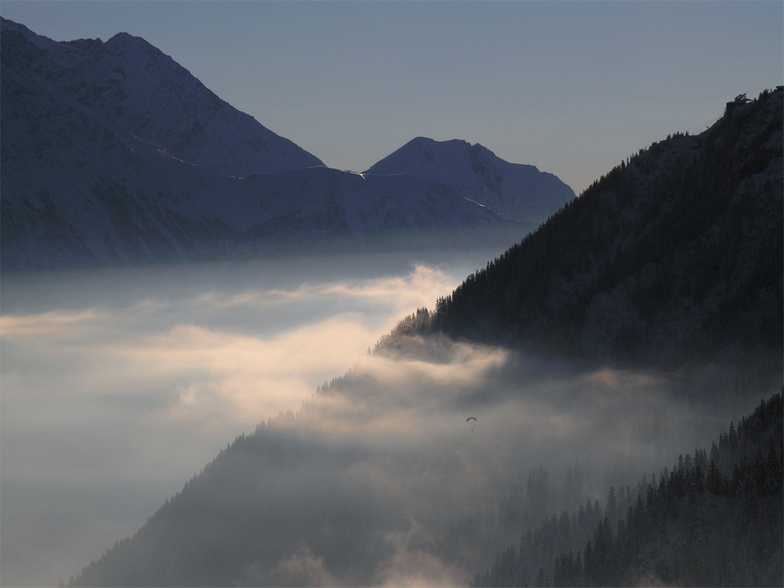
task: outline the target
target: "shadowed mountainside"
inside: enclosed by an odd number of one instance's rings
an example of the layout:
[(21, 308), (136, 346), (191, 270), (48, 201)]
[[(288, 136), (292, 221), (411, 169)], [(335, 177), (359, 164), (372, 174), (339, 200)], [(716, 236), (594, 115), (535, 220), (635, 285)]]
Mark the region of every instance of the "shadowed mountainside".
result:
[(518, 346), (531, 351), (633, 363), (682, 364), (711, 357), (731, 361), (780, 352), (782, 344), (782, 90), (764, 91), (757, 100), (730, 103), (723, 117), (699, 136), (677, 135), (651, 145), (605, 175), (536, 230), (483, 269), (468, 277), (452, 294), (438, 301), (435, 312), (420, 321), (420, 332), (434, 331), (477, 342)]
[(519, 543), (497, 554), (494, 564), (474, 578), (473, 586), (627, 586), (642, 585), (727, 586), (780, 586), (784, 579), (782, 515), (782, 394), (777, 394), (759, 404), (755, 411), (727, 430), (708, 449), (698, 449), (662, 471), (649, 482), (644, 479), (633, 488), (610, 488), (603, 507), (597, 502), (574, 513), (562, 512), (558, 518), (554, 515), (533, 531), (524, 532)]

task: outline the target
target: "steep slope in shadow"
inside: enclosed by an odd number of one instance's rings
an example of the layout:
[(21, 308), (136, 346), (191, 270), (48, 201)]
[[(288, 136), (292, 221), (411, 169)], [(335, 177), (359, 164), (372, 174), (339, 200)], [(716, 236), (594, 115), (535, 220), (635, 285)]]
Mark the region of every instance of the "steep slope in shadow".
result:
[(754, 102), (731, 103), (720, 120), (699, 136), (678, 135), (652, 145), (604, 176), (532, 234), (462, 283), (452, 294), (438, 301), (431, 328), (449, 335), (489, 343), (511, 344), (530, 350), (617, 361), (678, 364), (720, 354), (727, 361), (739, 361), (772, 351), (780, 356), (782, 338), (782, 89), (763, 93)]

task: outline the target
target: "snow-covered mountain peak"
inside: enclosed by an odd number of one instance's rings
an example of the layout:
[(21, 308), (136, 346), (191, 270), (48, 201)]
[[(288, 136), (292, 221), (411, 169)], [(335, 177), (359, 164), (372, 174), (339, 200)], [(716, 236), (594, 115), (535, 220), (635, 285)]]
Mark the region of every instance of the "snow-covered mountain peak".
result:
[(35, 46), (42, 50), (48, 49), (51, 46), (56, 44), (56, 42), (35, 33), (25, 26), (25, 25), (0, 17), (0, 23), (2, 23), (2, 30), (3, 34), (10, 33), (18, 33)]
[(408, 175), (418, 179), (447, 185), (459, 191), (464, 197), (489, 207), (507, 217), (519, 220), (533, 220), (541, 217), (544, 211), (556, 209), (575, 198), (573, 191), (555, 176), (540, 172), (535, 166), (509, 163), (478, 143), (474, 144), (459, 139), (439, 141), (424, 137), (416, 137), (394, 152), (365, 171), (365, 175)]
[[(513, 242), (575, 196), (561, 181), (528, 167), (504, 163), (484, 148), (459, 140), (440, 142), (420, 137), (394, 155), (399, 159), (390, 175), (363, 175), (326, 168), (322, 162), (222, 100), (179, 63), (141, 38), (122, 32), (103, 42), (98, 39), (57, 42), (38, 36), (22, 26), (3, 19), (1, 96), (3, 209), (2, 222), (3, 268), (15, 269), (199, 259), (299, 250), (352, 250), (359, 249)], [(539, 189), (550, 181), (549, 192)]]
[(363, 173), (370, 174), (377, 174), (388, 175), (402, 173), (431, 180), (436, 179), (449, 180), (451, 173), (448, 168), (465, 163), (474, 147), (482, 148), (477, 144), (473, 146), (466, 141), (458, 139), (443, 141), (438, 141), (425, 137), (416, 137), (387, 157), (380, 161)]
[(126, 46), (130, 44), (144, 46), (159, 53), (160, 51), (141, 37), (137, 37), (126, 32), (119, 32), (109, 39), (106, 43), (106, 47), (119, 47)]
[[(83, 114), (95, 120), (109, 121), (112, 134), (130, 134), (172, 157), (224, 174), (241, 177), (323, 165), (320, 160), (286, 139), (265, 128), (252, 117), (237, 110), (210, 91), (184, 67), (142, 38), (121, 32), (105, 42), (87, 39), (65, 42), (56, 42), (31, 32), (22, 25), (3, 19), (3, 66), (9, 75), (18, 75), (53, 97), (51, 85), (56, 87), (57, 100), (71, 107), (78, 101)], [(93, 114), (83, 111), (82, 106), (88, 108)]]

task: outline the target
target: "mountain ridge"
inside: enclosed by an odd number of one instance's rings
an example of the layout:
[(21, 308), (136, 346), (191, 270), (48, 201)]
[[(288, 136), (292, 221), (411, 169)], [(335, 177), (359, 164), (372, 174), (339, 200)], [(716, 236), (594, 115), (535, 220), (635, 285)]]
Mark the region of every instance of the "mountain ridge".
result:
[[(2, 271), (7, 272), (132, 264), (171, 263), (253, 256), (443, 247), (467, 247), (513, 243), (574, 195), (564, 183), (547, 176), (554, 188), (549, 195), (534, 194), (543, 207), (534, 217), (519, 221), (502, 206), (453, 182), (446, 183), (406, 175), (396, 178), (326, 169), (320, 161), (219, 99), (172, 59), (142, 39), (121, 32), (105, 43), (96, 39), (58, 43), (37, 35), (22, 25), (2, 19), (2, 109)], [(529, 198), (527, 184), (536, 184), (537, 174), (529, 178), (507, 180), (515, 190), (512, 207)]]
[(553, 192), (560, 193), (560, 198), (568, 202), (571, 190), (554, 175), (541, 172), (533, 165), (515, 164), (504, 161), (484, 146), (457, 139), (446, 141), (437, 141), (424, 137), (417, 137), (366, 170), (363, 174), (404, 174), (421, 179), (450, 185), (506, 216), (520, 221), (541, 219), (542, 215), (551, 211), (547, 201)]
[(733, 104), (711, 128), (696, 136), (676, 134), (641, 151), (608, 173), (536, 230), (483, 269), (468, 277), (452, 294), (438, 301), (433, 316), (420, 327), (471, 341), (518, 346), (535, 352), (564, 354), (602, 360), (680, 364), (722, 352), (725, 360), (741, 361), (750, 354), (781, 349), (782, 299), (782, 99), (784, 88), (763, 92), (757, 100)]
[[(781, 90), (761, 94), (757, 101), (730, 108), (719, 123), (698, 137), (675, 135), (642, 151), (609, 173), (494, 262), (467, 279), (450, 298), (439, 300), (434, 314), (421, 308), (381, 341), (373, 354), (384, 366), (378, 373), (357, 369), (321, 388), (299, 413), (288, 412), (259, 425), (253, 434), (240, 436), (155, 513), (132, 537), (119, 542), (68, 583), (92, 585), (130, 584), (365, 585), (376, 583), (400, 552), (392, 539), (407, 536), (420, 563), (466, 562), (480, 557), (508, 522), (541, 514), (535, 499), (548, 495), (547, 474), (541, 467), (531, 475), (521, 504), (522, 490), (498, 501), (504, 505), (475, 518), (450, 507), (450, 500), (460, 502), (455, 476), (480, 464), (463, 460), (474, 443), (446, 436), (431, 455), (423, 445), (444, 426), (452, 436), (468, 410), (508, 415), (510, 430), (519, 432), (539, 426), (512, 411), (512, 399), (531, 402), (530, 412), (552, 403), (553, 412), (541, 412), (541, 426), (558, 438), (585, 427), (604, 427), (597, 414), (618, 422), (609, 406), (617, 398), (632, 398), (643, 415), (638, 425), (647, 431), (625, 439), (644, 447), (672, 442), (685, 406), (694, 407), (693, 418), (704, 418), (703, 405), (770, 392), (770, 383), (780, 378), (781, 272)], [(524, 568), (518, 555), (532, 552), (525, 539), (506, 550), (476, 583), (500, 584), (511, 567), (544, 585), (555, 578), (567, 585), (576, 574), (600, 585), (616, 574), (636, 580), (653, 565), (657, 577), (678, 580), (685, 553), (646, 542), (630, 543), (614, 534), (597, 502), (571, 516), (546, 521), (538, 538), (578, 521), (586, 541), (577, 543), (586, 564), (576, 573), (573, 560), (550, 543), (541, 582), (535, 568)], [(659, 485), (640, 485), (635, 506), (628, 491), (623, 506), (632, 506), (629, 530), (652, 529), (675, 544), (697, 550), (707, 545), (687, 526), (713, 509), (732, 517), (742, 513), (756, 474), (749, 461), (734, 454), (719, 452), (720, 471), (693, 501), (687, 484), (701, 479), (695, 467), (684, 466), (664, 475)], [(483, 366), (492, 379), (462, 385), (442, 367), (471, 365), (470, 347), (482, 356), (488, 345), (466, 345), (465, 341), (513, 346), (542, 355), (584, 351), (584, 332), (588, 343), (587, 372), (561, 391), (557, 382), (570, 377), (559, 363), (551, 368), (558, 378), (546, 380), (524, 354)], [(709, 539), (721, 548), (706, 550), (723, 567), (719, 574), (738, 584), (755, 577), (752, 569), (724, 576), (738, 562), (763, 561), (765, 578), (780, 576), (780, 562), (747, 546), (733, 552), (736, 528), (730, 524)], [(762, 434), (778, 443), (766, 455), (778, 487), (761, 498), (761, 515), (780, 522), (781, 397), (774, 397), (778, 422)], [(411, 506), (392, 500), (408, 484), (422, 491), (421, 518), (445, 505), (455, 521), (443, 536), (432, 537), (428, 528), (412, 518)], [(420, 416), (406, 430), (390, 424), (391, 438), (402, 439), (398, 462), (386, 443), (363, 443), (363, 425), (372, 430), (394, 411), (397, 401)], [(742, 366), (729, 362), (711, 384), (695, 391), (693, 372), (673, 369), (691, 361), (720, 362), (728, 357), (714, 351), (740, 343)], [(413, 371), (401, 386), (390, 385), (389, 359), (431, 366), (440, 385), (427, 394), (426, 372)], [(734, 390), (728, 374), (737, 374), (778, 349), (778, 357), (744, 393)], [(327, 168), (312, 168), (309, 172), (357, 188), (381, 179), (410, 182), (411, 176), (347, 175)], [(479, 461), (509, 479), (522, 444), (514, 443), (511, 457), (496, 445)], [(661, 425), (667, 412), (651, 415), (653, 373), (662, 376), (662, 394), (674, 396), (672, 424)], [(636, 340), (621, 330), (627, 318), (622, 298), (646, 303), (634, 311), (648, 314)], [(553, 333), (534, 344), (509, 308), (535, 316), (533, 334)], [(242, 181), (302, 182), (300, 171)], [(642, 373), (604, 368), (609, 358), (645, 367)], [(612, 554), (622, 544), (625, 569), (616, 570)], [(781, 522), (767, 530), (780, 545)], [(707, 578), (700, 567), (686, 570), (688, 577)], [(449, 489), (429, 485), (441, 473)], [(710, 464), (703, 450), (690, 463)], [(581, 413), (577, 422), (568, 419), (568, 408)], [(703, 330), (702, 340), (681, 336)], [(585, 490), (571, 475), (575, 494)], [(592, 414), (589, 398), (600, 405)], [(502, 434), (484, 438), (500, 443)], [(694, 322), (682, 318), (694, 310)], [(351, 476), (338, 476), (341, 465)], [(639, 397), (632, 391), (644, 381)], [(478, 422), (493, 422), (480, 413)], [(402, 477), (400, 488), (389, 482)], [(594, 453), (593, 443), (581, 450)]]
[[(10, 26), (5, 18), (2, 25), (8, 32), (21, 34), (42, 53), (32, 71), (72, 95), (79, 103), (101, 114), (109, 121), (121, 124), (124, 130), (161, 152), (228, 175), (242, 176), (254, 173), (268, 173), (324, 164), (319, 159), (305, 152), (299, 147), (262, 126), (251, 116), (240, 112), (218, 97), (170, 57), (141, 38), (120, 32), (105, 42), (97, 38), (58, 43), (37, 35), (22, 25)], [(14, 53), (27, 50), (17, 42), (13, 44)], [(221, 123), (219, 130), (208, 126), (217, 122)], [(6, 41), (6, 52), (12, 43)], [(224, 156), (233, 152), (233, 158)]]

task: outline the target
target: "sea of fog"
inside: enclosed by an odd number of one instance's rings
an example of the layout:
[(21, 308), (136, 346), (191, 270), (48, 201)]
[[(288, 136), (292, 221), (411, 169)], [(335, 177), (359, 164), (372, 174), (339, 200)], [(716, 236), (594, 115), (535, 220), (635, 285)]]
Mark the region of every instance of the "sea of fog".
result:
[(108, 269), (3, 277), (0, 307), (1, 454), (0, 563), (3, 585), (36, 586), (57, 585), (123, 537), (133, 534), (158, 507), (238, 435), (253, 431), (257, 424), (288, 409), (296, 410), (322, 383), (344, 373), (404, 316), (448, 293), (463, 279), (501, 251), (315, 257), (138, 269)]
[[(524, 481), (533, 467), (584, 464), (599, 490), (589, 498), (604, 500), (607, 484), (626, 484), (672, 464), (679, 454), (702, 448), (760, 399), (737, 402), (729, 395), (711, 395), (711, 389), (726, 379), (720, 367), (710, 366), (696, 374), (634, 372), (526, 357), (503, 349), (405, 336), (394, 353), (368, 355), (368, 351), (405, 316), (443, 296), (501, 251), (304, 258), (143, 269), (103, 270), (3, 277), (0, 327), (2, 392), (0, 446), (2, 585), (52, 586), (74, 574), (118, 540), (133, 534), (160, 506), (238, 436), (286, 411), (308, 406), (294, 426), (295, 434), (319, 439), (317, 451), (363, 456), (334, 463), (345, 471), (322, 471), (329, 459), (305, 460), (292, 479), (269, 480), (269, 500), (289, 505), (293, 480), (330, 479), (337, 489), (321, 493), (326, 508), (344, 502), (342, 480), (353, 479), (371, 495), (382, 497), (391, 518), (376, 564), (362, 579), (378, 584), (432, 582), (466, 584), (471, 575), (406, 546), (412, 535), (442, 531), (463, 507), (478, 507)], [(310, 547), (294, 554), (280, 570), (313, 563)], [(350, 376), (316, 393), (318, 387), (350, 370)], [(396, 540), (407, 547), (389, 551)]]

